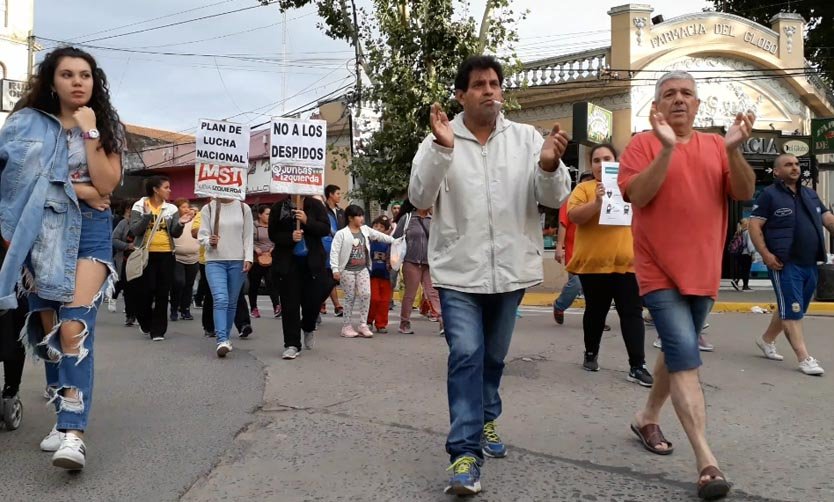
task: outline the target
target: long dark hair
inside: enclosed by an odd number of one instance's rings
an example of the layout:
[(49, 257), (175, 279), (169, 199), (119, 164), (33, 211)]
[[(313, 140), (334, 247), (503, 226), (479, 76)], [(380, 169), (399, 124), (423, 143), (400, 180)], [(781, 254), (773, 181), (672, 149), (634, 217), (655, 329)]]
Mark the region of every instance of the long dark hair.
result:
[(52, 91), (56, 69), (63, 58), (70, 57), (83, 59), (90, 65), (93, 77), (93, 88), (90, 101), (88, 105), (95, 113), (102, 147), (107, 154), (120, 153), (125, 149), (125, 142), (120, 121), (118, 114), (111, 104), (107, 79), (103, 70), (99, 68), (93, 56), (78, 48), (69, 46), (58, 48), (47, 54), (45, 58), (37, 67), (37, 71), (30, 79), (27, 93), (19, 100), (12, 113), (28, 107), (35, 108), (53, 115), (58, 116), (61, 110), (58, 96)]

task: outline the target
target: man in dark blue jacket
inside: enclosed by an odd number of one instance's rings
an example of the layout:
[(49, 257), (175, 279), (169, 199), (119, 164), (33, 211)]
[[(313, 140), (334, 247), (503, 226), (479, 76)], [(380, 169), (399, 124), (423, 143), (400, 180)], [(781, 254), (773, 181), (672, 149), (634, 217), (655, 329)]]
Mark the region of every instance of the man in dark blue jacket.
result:
[(814, 295), (818, 278), (817, 263), (826, 260), (823, 227), (834, 233), (834, 215), (823, 205), (815, 191), (801, 185), (801, 169), (797, 157), (784, 153), (774, 160), (774, 175), (777, 179), (774, 184), (763, 191), (754, 204), (749, 226), (750, 237), (767, 267), (776, 294), (778, 307), (768, 328), (762, 337), (756, 339), (756, 343), (768, 359), (781, 361), (785, 358), (776, 352), (775, 339), (783, 329), (799, 361), (799, 370), (808, 375), (822, 375), (824, 371), (817, 361), (808, 353), (803, 336), (802, 319)]

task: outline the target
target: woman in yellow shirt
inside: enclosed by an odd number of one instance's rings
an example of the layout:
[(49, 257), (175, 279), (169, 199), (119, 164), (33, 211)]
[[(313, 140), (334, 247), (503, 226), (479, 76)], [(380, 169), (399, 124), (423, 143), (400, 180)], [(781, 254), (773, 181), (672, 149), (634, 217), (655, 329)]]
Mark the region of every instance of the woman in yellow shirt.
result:
[[(135, 237), (137, 243), (145, 243), (149, 238), (148, 249), (148, 263), (142, 276), (132, 281), (128, 286), (138, 288), (135, 296), (137, 303), (135, 312), (142, 332), (155, 341), (163, 341), (166, 333), (168, 321), (168, 303), (173, 281), (175, 259), (174, 252), (174, 239), (180, 237), (186, 224), (193, 219), (193, 212), (181, 216), (176, 206), (167, 202), (171, 192), (170, 181), (166, 176), (152, 176), (145, 181), (146, 196), (137, 201), (132, 208), (130, 230)], [(150, 236), (157, 218), (162, 218), (155, 233)]]
[(616, 151), (612, 145), (596, 145), (591, 151), (590, 158), (594, 179), (578, 184), (570, 196), (568, 204), (568, 219), (577, 226), (576, 230), (573, 256), (567, 267), (569, 272), (579, 277), (585, 297), (586, 305), (583, 321), (585, 348), (583, 368), (589, 371), (599, 371), (599, 366), (597, 361), (606, 317), (613, 299), (620, 319), (622, 332), (629, 358), (630, 369), (627, 380), (650, 388), (654, 381), (645, 366), (645, 351), (644, 347), (645, 329), (642, 317), (642, 305), (633, 264), (634, 256), (632, 235), (630, 226), (599, 225), (599, 220), (605, 189), (601, 182), (602, 162), (616, 162)]

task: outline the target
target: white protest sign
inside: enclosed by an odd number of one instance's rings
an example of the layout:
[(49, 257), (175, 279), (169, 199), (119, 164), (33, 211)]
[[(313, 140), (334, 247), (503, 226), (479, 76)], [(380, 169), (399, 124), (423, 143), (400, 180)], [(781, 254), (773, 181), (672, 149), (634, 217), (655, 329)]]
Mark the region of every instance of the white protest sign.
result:
[(272, 170), (269, 159), (258, 159), (250, 162), (250, 166), (248, 171), (247, 186), (247, 194), (252, 194), (269, 193), (272, 174)]
[(633, 211), (630, 203), (625, 202), (620, 191), (618, 183), (619, 163), (613, 162), (603, 162), (601, 167), (602, 171), (602, 183), (605, 189), (600, 216), (599, 225), (631, 226)]
[(323, 120), (307, 120), (280, 118), (274, 118), (271, 125), (271, 142), (270, 161), (272, 172), (270, 192), (300, 195), (319, 195), (323, 193), (324, 185), (324, 174), (326, 162), (326, 133), (327, 123)]
[(200, 119), (196, 139), (195, 194), (200, 196), (230, 198), (245, 200), (246, 196), (250, 134), (250, 126), (228, 122)]

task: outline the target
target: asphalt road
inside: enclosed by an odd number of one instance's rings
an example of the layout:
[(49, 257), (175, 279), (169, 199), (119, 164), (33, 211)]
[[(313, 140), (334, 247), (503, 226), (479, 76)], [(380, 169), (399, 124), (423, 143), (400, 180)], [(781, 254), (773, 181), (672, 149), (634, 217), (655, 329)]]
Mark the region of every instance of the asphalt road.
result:
[(86, 469), (79, 474), (71, 474), (51, 466), (51, 454), (39, 451), (39, 442), (55, 423), (54, 412), (42, 396), (44, 387), (43, 364), (27, 361), (21, 393), (25, 413), (21, 427), (13, 432), (0, 430), (0, 502), (44, 500), (81, 501), (175, 501), (197, 480), (211, 469), (221, 454), (235, 447), (234, 436), (254, 418), (251, 413), (261, 402), (264, 386), (263, 366), (244, 351), (236, 352), (233, 360), (218, 361), (212, 351), (212, 343), (201, 335), (197, 321), (171, 323), (167, 341), (152, 342), (137, 329), (122, 326), (123, 315), (104, 311), (99, 314), (96, 336), (94, 401), (86, 441), (88, 456)]
[[(120, 314), (103, 313), (97, 349), (96, 400), (88, 439), (89, 463), (82, 475), (72, 475), (55, 470), (36, 446), (54, 420), (43, 404), (41, 366), (27, 366), (23, 391), (26, 412), (21, 430), (0, 433), (0, 500), (152, 500), (403, 501), (452, 500), (442, 494), (449, 459), (442, 449), (448, 427), (445, 385), (446, 346), (434, 323), (415, 317), (416, 335), (379, 335), (371, 340), (349, 340), (338, 337), (339, 320), (327, 315), (317, 336), (316, 347), (293, 361), (281, 361), (280, 320), (257, 319), (252, 340), (234, 342), (236, 350), (225, 360), (217, 360), (197, 321), (172, 324), (169, 339), (159, 344), (144, 340), (136, 328), (119, 327)], [(614, 329), (604, 337), (598, 374), (581, 371), (582, 338), (580, 313), (570, 311), (564, 326), (556, 328), (548, 311), (531, 308), (519, 320), (502, 385), (504, 409), (498, 428), (511, 450), (508, 458), (485, 463), (481, 501), (696, 501), (694, 457), (669, 405), (661, 422), (667, 436), (677, 447), (673, 456), (659, 457), (644, 451), (627, 427), (633, 413), (644, 401), (647, 390), (625, 381), (627, 363), (615, 313), (608, 318)], [(806, 321), (810, 350), (832, 374), (820, 378), (800, 375), (784, 340), (778, 343), (787, 361), (780, 363), (764, 360), (751, 341), (768, 323), (768, 316), (748, 314), (711, 315), (709, 336), (718, 351), (705, 355), (702, 376), (708, 404), (708, 437), (734, 488), (732, 500), (834, 502), (834, 484), (830, 475), (834, 446), (830, 417), (834, 416), (834, 342), (831, 318), (811, 318)], [(655, 355), (652, 330), (647, 330), (646, 349), (650, 365)]]

